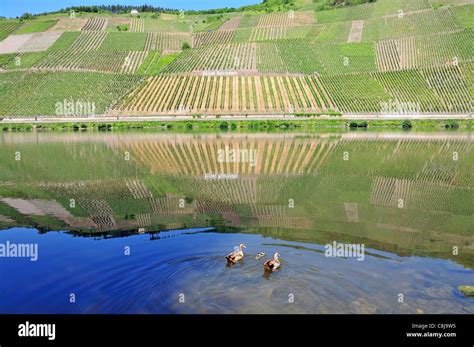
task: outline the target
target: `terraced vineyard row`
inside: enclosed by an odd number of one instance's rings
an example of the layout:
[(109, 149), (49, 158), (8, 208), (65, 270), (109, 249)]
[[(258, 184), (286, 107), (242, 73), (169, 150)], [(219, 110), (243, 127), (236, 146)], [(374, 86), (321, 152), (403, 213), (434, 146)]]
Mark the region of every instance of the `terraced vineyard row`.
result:
[(195, 49), (186, 51), (181, 54), (169, 65), (163, 71), (163, 73), (176, 73), (200, 71), (211, 70), (248, 72), (256, 72), (257, 66), (257, 46), (253, 43), (241, 44), (217, 45), (209, 47)]
[(263, 27), (255, 28), (253, 29), (250, 37), (250, 41), (255, 41), (274, 40), (285, 39), (287, 36), (287, 28), (289, 27), (283, 26), (279, 27)]
[(306, 26), (314, 24), (315, 20), (314, 12), (310, 11), (293, 11), (289, 10), (291, 11), (286, 12), (266, 14), (260, 16), (258, 23), (256, 26), (261, 28), (264, 27), (269, 27), (292, 26)]
[(447, 67), (434, 67), (417, 70), (398, 71), (362, 74), (331, 76), (321, 76), (321, 81), (328, 92), (336, 107), (343, 112), (350, 113), (376, 113), (399, 114), (442, 113), (464, 113), (472, 111), (472, 97), (469, 90), (469, 83), (464, 76), (463, 71), (469, 67), (462, 65)]
[(391, 17), (369, 19), (364, 21), (364, 27), (362, 37), (362, 41), (380, 41), (390, 39), (405, 37), (430, 35), (429, 34), (446, 32), (458, 30), (459, 28), (456, 24), (448, 8), (442, 8), (437, 10), (432, 10), (402, 14), (400, 17), (396, 15)]
[(448, 0), (444, 1), (436, 0), (435, 1), (431, 0), (379, 0), (372, 2), (355, 6), (340, 7), (336, 9), (327, 10), (316, 12), (317, 22), (322, 23), (326, 23), (342, 21), (362, 20), (374, 17), (397, 16), (399, 12), (397, 11), (404, 11), (401, 13), (406, 13), (414, 11), (429, 10), (432, 8), (430, 1), (433, 6), (438, 5), (433, 2), (441, 2), (445, 5), (449, 3), (460, 3), (465, 1), (463, 0)]
[[(437, 34), (430, 36), (428, 41), (423, 37), (413, 37), (377, 42), (374, 47), (373, 43), (359, 43), (323, 44), (293, 41), (270, 43), (259, 42), (254, 44), (257, 49), (257, 71), (267, 73), (302, 73), (311, 74), (315, 73), (332, 75), (363, 72), (400, 70), (436, 66), (452, 65), (471, 60), (473, 51), (474, 33), (471, 29), (443, 34)], [(228, 69), (229, 54), (244, 65), (247, 60), (239, 51), (244, 45), (231, 44), (227, 45), (202, 47), (191, 54), (187, 52), (174, 63), (180, 63), (177, 67), (172, 64), (167, 71), (182, 72), (199, 71), (209, 69), (209, 66), (223, 66)], [(210, 56), (210, 61), (198, 56)], [(189, 64), (188, 68), (184, 61)]]
[(454, 32), (438, 34), (422, 37), (412, 37), (376, 42), (377, 64), (379, 71), (386, 71), (437, 66), (455, 65), (461, 62), (469, 61), (473, 59), (472, 54), (474, 50), (474, 30), (463, 30)]
[(83, 26), (81, 30), (84, 31), (100, 31), (105, 30), (105, 29), (107, 25), (107, 20), (104, 18), (89, 18), (85, 25)]
[(69, 52), (52, 52), (35, 67), (42, 69), (73, 70), (86, 70), (134, 74), (145, 59), (147, 52), (140, 52), (134, 51), (126, 52), (122, 51), (118, 52), (89, 50), (91, 51), (87, 51), (75, 52), (74, 55)]
[(193, 34), (193, 47), (198, 48), (204, 46), (219, 44), (223, 44), (231, 42), (235, 32), (234, 30), (220, 30), (218, 31), (209, 32), (201, 33), (197, 33)]
[(0, 21), (0, 42), (4, 39), (10, 34), (21, 27), (22, 23), (18, 21)]
[(435, 91), (440, 98), (444, 106), (444, 110), (451, 112), (456, 112), (460, 113), (465, 112), (472, 112), (473, 108), (473, 96), (469, 91), (469, 87), (472, 88), (472, 86), (469, 86), (463, 78), (460, 68), (457, 66), (450, 66), (452, 67), (438, 68), (432, 67), (424, 69), (422, 71), (430, 87)]
[(413, 70), (364, 73), (348, 75), (323, 75), (319, 78), (312, 76), (234, 76), (230, 77), (220, 76), (163, 76), (152, 78), (133, 93), (125, 98), (115, 109), (120, 112), (153, 113), (197, 113), (201, 112), (218, 113), (244, 112), (251, 113), (276, 113), (341, 111), (347, 113), (386, 113), (390, 114), (449, 113), (458, 113), (469, 112), (472, 108), (469, 82), (466, 78), (469, 65)]
[(148, 52), (140, 51), (130, 51), (125, 58), (120, 70), (120, 73), (134, 74), (142, 64), (147, 56)]
[(306, 76), (297, 77), (281, 76), (237, 76), (232, 77), (214, 76), (158, 76), (150, 78), (129, 95), (123, 98), (114, 108), (114, 112), (123, 112), (135, 114), (148, 113), (154, 113), (172, 114), (204, 112), (217, 113), (247, 112), (252, 113), (266, 112), (273, 113), (288, 113), (309, 111), (314, 112), (324, 112), (335, 108), (325, 89), (318, 78)]
[(295, 12), (293, 11), (291, 12), (287, 12), (270, 14), (262, 15), (259, 20), (257, 27), (263, 27), (286, 26), (291, 26), (293, 23)]
[(333, 76), (321, 76), (321, 81), (339, 110), (349, 113), (379, 113), (382, 108), (382, 103), (392, 99), (391, 95), (387, 93), (381, 85), (367, 74), (353, 74), (355, 75)]
[(115, 103), (141, 80), (139, 76), (96, 73), (72, 72), (9, 72), (0, 74), (0, 91), (2, 98), (0, 105), (0, 115), (22, 116), (29, 115), (60, 115), (64, 112), (73, 112), (69, 115), (84, 116), (75, 106), (71, 109), (58, 109), (58, 104), (63, 108), (65, 100), (74, 104), (78, 102), (82, 105), (86, 104), (96, 114), (103, 114), (111, 104)]
[[(325, 29), (324, 25), (303, 25), (301, 26), (266, 26), (250, 28), (241, 28), (229, 30), (221, 30), (210, 32), (205, 32), (193, 33), (194, 47), (199, 47), (217, 44), (223, 44), (231, 42), (237, 43), (266, 41), (283, 40), (302, 40), (311, 42), (315, 40), (318, 35)], [(225, 32), (225, 34), (217, 34), (220, 32)], [(346, 40), (340, 40), (344, 42)]]
[(130, 30), (132, 32), (144, 32), (145, 30), (145, 20), (140, 18), (133, 18), (131, 19)]
[(34, 67), (42, 69), (73, 70), (89, 70), (109, 72), (121, 72), (134, 73), (137, 68), (137, 64), (141, 64), (146, 54), (145, 52), (140, 52), (136, 54), (132, 52), (125, 52), (97, 51), (107, 36), (107, 32), (97, 31), (91, 31), (89, 32), (82, 32), (72, 43), (68, 48), (64, 50), (52, 51)]
[(360, 72), (376, 71), (375, 52), (372, 43), (354, 44), (324, 45), (299, 42), (285, 42), (283, 43), (258, 43), (258, 49), (259, 63), (256, 68), (261, 72), (274, 73), (301, 73), (312, 74), (316, 73), (321, 74), (342, 74)]
[(301, 40), (309, 42), (313, 41), (323, 28), (320, 26), (293, 26), (291, 27), (269, 27), (253, 28), (248, 41), (252, 42), (282, 40)]
[(403, 103), (416, 103), (415, 107), (419, 107), (420, 111), (427, 112), (440, 112), (445, 110), (441, 101), (437, 94), (431, 89), (421, 71), (417, 70), (407, 70), (403, 71), (378, 73), (374, 73), (373, 76), (383, 87), (388, 92), (393, 96), (393, 99)]
[(157, 50), (161, 51), (170, 50), (176, 51), (181, 50), (183, 42), (191, 43), (191, 38), (190, 34), (186, 33), (148, 33), (145, 45), (145, 50)]
[(258, 43), (257, 46), (257, 57), (258, 61), (257, 64), (257, 68), (259, 72), (268, 73), (285, 73), (289, 71), (287, 64), (283, 59), (280, 49), (281, 46), (277, 44), (267, 43)]
[(416, 55), (414, 38), (410, 38), (395, 40), (380, 41), (376, 43), (376, 60), (379, 71), (388, 71), (415, 68)]
[(163, 70), (164, 73), (186, 73), (213, 70), (245, 72), (279, 73), (336, 74), (377, 71), (374, 46), (370, 43), (331, 45), (322, 45), (297, 42), (262, 43), (235, 43), (224, 45), (215, 45), (198, 48), (181, 53), (174, 61)]
[(36, 67), (40, 69), (74, 70), (88, 69), (89, 70), (98, 70), (111, 72), (116, 71), (120, 71), (122, 66), (124, 63), (127, 56), (127, 52), (101, 52), (93, 50), (88, 51), (79, 51), (74, 54), (70, 52), (57, 52), (51, 53), (42, 61)]
[(97, 50), (105, 39), (108, 33), (99, 31), (97, 32), (82, 32), (80, 35), (72, 44), (68, 49), (68, 51), (76, 51)]

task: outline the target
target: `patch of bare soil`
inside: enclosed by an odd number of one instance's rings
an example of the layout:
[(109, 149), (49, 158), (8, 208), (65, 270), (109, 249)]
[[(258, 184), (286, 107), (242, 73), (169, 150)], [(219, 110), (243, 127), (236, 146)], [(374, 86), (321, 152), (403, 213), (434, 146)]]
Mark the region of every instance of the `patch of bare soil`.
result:
[(62, 32), (43, 32), (39, 33), (16, 35), (11, 35), (1, 42), (0, 43), (0, 54), (18, 53), (29, 52), (45, 51), (61, 36)]
[(49, 31), (80, 31), (82, 27), (86, 24), (87, 20), (87, 18), (62, 18), (58, 20), (58, 21), (53, 27), (48, 30)]
[(219, 27), (219, 30), (234, 30), (238, 28), (240, 24), (241, 18), (240, 16), (236, 17), (235, 17), (227, 21)]
[(48, 49), (62, 34), (62, 32), (44, 32), (35, 34), (23, 45), (19, 48), (18, 52), (33, 52), (44, 51)]
[(363, 28), (364, 24), (364, 20), (357, 20), (352, 22), (352, 25), (350, 33), (348, 39), (347, 43), (357, 42), (361, 42)]

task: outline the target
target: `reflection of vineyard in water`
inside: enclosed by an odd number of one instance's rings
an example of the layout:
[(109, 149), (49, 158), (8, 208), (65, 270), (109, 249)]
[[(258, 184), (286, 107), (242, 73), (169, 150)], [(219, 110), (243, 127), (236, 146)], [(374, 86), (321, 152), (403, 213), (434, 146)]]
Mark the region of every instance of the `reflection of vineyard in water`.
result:
[[(45, 228), (94, 232), (114, 230), (135, 230), (148, 231), (212, 225), (242, 227), (243, 232), (257, 233), (294, 241), (321, 243), (336, 239), (349, 242), (361, 241), (370, 247), (402, 254), (428, 255), (449, 258), (473, 268), (474, 238), (472, 234), (474, 197), (472, 179), (474, 160), (470, 135), (393, 134), (384, 138), (373, 134), (346, 134), (333, 136), (286, 133), (282, 134), (182, 135), (171, 134), (65, 135), (39, 134), (3, 136), (0, 152), (0, 226), (25, 225)], [(221, 162), (218, 154), (236, 149), (256, 151), (255, 162)], [(224, 179), (206, 179), (206, 174), (234, 174)], [(459, 246), (459, 256), (452, 256), (452, 246)], [(19, 152), (21, 159), (15, 160)]]

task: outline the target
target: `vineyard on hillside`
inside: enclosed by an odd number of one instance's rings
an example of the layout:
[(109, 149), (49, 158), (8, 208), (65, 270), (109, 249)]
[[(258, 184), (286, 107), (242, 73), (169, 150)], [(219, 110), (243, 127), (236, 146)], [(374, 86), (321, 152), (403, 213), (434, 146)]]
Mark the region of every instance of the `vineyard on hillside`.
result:
[[(473, 112), (474, 4), (456, 0), (443, 2), (435, 0), (379, 0), (375, 2), (323, 10), (314, 4), (307, 3), (290, 11), (286, 6), (270, 13), (236, 12), (223, 15), (191, 14), (96, 14), (92, 16), (81, 12), (75, 19), (64, 15), (42, 15), (36, 20), (0, 19), (0, 81), (3, 87), (16, 83), (15, 91), (37, 107), (37, 114), (54, 114), (49, 105), (40, 104), (59, 94), (53, 93), (43, 99), (34, 87), (50, 79), (55, 87), (60, 89), (61, 80), (67, 83), (67, 74), (87, 81), (93, 76), (109, 76), (120, 87), (107, 94), (100, 90), (90, 91), (99, 101), (101, 111), (116, 114), (178, 115), (229, 114), (371, 114), (415, 116), (421, 114), (469, 114)], [(14, 107), (14, 95), (8, 92), (2, 95), (2, 115), (35, 115), (32, 106)], [(31, 86), (25, 84), (26, 79), (33, 81)], [(99, 86), (93, 78), (91, 86)]]
[(181, 50), (183, 43), (186, 42), (190, 44), (192, 40), (191, 35), (187, 33), (171, 33), (158, 32), (154, 33), (148, 33), (147, 36), (144, 49), (147, 51), (152, 50), (157, 50), (162, 51), (166, 50), (177, 51)]
[[(141, 77), (129, 75), (125, 78), (123, 75), (91, 73), (67, 72), (42, 72), (36, 73), (14, 72), (0, 73), (0, 91), (2, 98), (0, 105), (0, 115), (55, 115), (62, 116), (61, 112), (67, 115), (71, 110), (71, 116), (76, 114), (83, 115), (85, 109), (97, 114), (105, 113), (110, 105), (117, 102), (123, 94), (128, 92), (134, 85), (140, 81)], [(81, 113), (72, 106), (70, 110), (63, 106), (69, 102), (81, 104)]]
[(114, 108), (114, 112), (128, 112), (134, 114), (144, 114), (148, 113), (159, 114), (182, 114), (191, 112), (218, 113), (255, 113), (262, 112), (275, 113), (312, 112), (327, 112), (333, 110), (333, 104), (322, 84), (316, 77), (263, 76), (259, 77), (248, 76), (227, 77), (219, 76), (160, 76), (150, 78), (133, 92), (122, 99)]
[(214, 45), (211, 47), (192, 49), (182, 53), (169, 65), (163, 71), (163, 73), (201, 72), (208, 70), (235, 71), (257, 71), (257, 46), (253, 43), (247, 43), (243, 44)]
[(107, 25), (107, 19), (103, 18), (90, 18), (82, 28), (81, 30), (84, 31), (100, 31), (104, 30)]
[(12, 33), (16, 30), (20, 28), (22, 24), (20, 22), (16, 21), (0, 21), (0, 41), (5, 39), (8, 35)]
[(193, 42), (193, 47), (198, 48), (204, 46), (208, 46), (218, 44), (224, 44), (229, 42), (233, 39), (234, 31), (232, 30), (223, 30), (219, 31), (214, 31), (202, 33), (195, 33), (192, 38)]

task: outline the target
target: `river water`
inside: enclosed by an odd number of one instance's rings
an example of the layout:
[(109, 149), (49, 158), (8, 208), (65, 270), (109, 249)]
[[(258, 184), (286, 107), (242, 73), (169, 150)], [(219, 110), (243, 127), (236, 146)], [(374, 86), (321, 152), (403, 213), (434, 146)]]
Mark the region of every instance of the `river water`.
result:
[[(278, 133), (196, 132), (182, 133), (143, 131), (139, 132), (3, 133), (0, 140), (0, 313), (470, 313), (474, 313), (474, 299), (462, 296), (457, 286), (474, 284), (473, 181), (474, 164), (472, 134), (463, 132), (282, 132)], [(241, 243), (246, 244), (244, 260), (234, 265), (227, 264), (224, 256)], [(280, 253), (281, 268), (273, 273), (265, 273), (262, 264), (276, 252)], [(13, 256), (12, 249), (21, 245), (32, 246), (19, 257)], [(343, 253), (329, 253), (331, 246), (345, 248)], [(266, 254), (260, 260), (255, 257), (260, 251)]]

